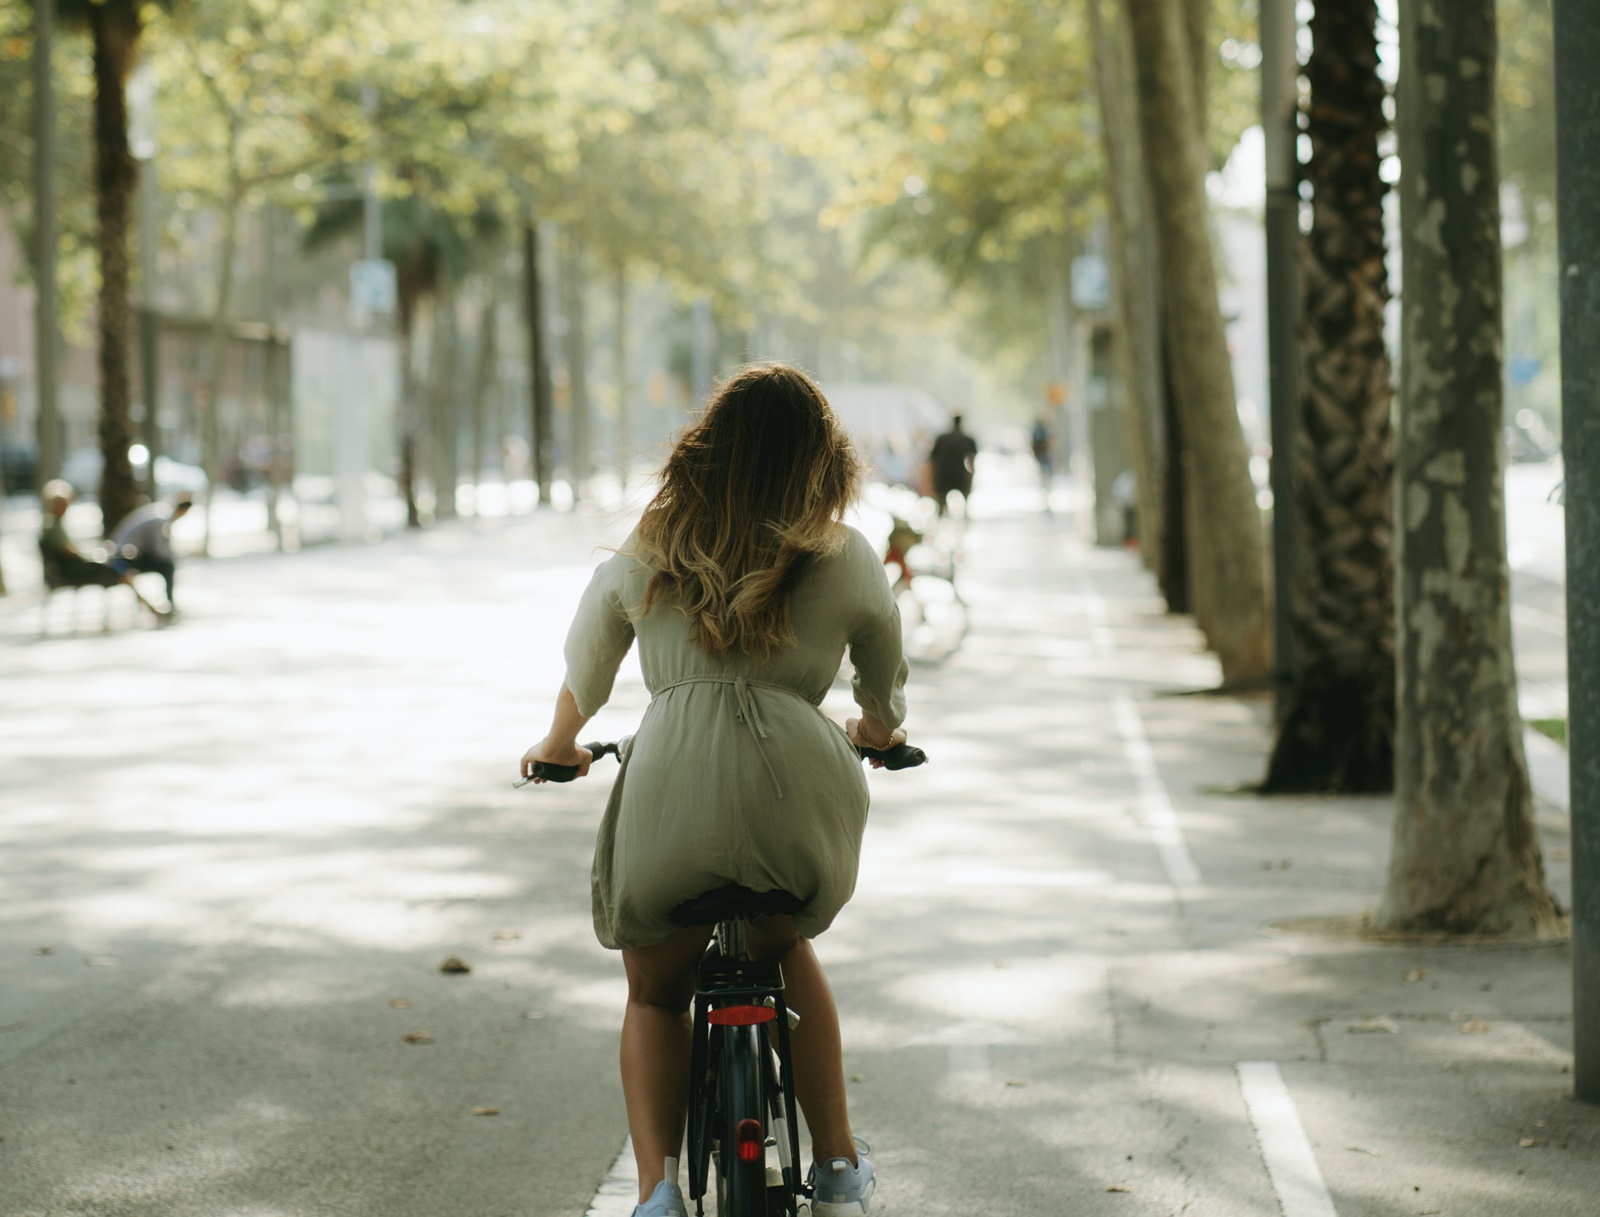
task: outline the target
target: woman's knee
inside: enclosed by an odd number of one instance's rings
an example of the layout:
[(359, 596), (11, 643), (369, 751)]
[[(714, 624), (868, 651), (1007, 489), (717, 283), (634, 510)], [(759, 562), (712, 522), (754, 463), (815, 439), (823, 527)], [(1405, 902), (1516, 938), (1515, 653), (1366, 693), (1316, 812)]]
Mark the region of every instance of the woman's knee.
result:
[(623, 956), (629, 991), (628, 1002), (682, 1012), (688, 1009), (694, 994), (695, 967), (709, 932), (680, 931), (667, 941), (645, 948), (623, 950)]

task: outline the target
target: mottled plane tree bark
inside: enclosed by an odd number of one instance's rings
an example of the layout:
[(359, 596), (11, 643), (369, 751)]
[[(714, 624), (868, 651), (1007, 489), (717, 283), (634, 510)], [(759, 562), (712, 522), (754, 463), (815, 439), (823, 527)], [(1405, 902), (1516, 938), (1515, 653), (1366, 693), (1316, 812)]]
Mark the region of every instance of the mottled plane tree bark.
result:
[(1280, 729), (1263, 786), (1263, 792), (1380, 792), (1392, 789), (1395, 685), (1392, 552), (1393, 450), (1391, 368), (1383, 333), (1387, 285), (1379, 137), (1386, 127), (1384, 85), (1378, 74), (1376, 0), (1318, 0), (1310, 27), (1313, 50), (1303, 72), (1311, 88), (1307, 124), (1312, 156), (1301, 172), (1313, 188), (1313, 225), (1303, 244), (1300, 402), (1294, 485), (1298, 579), (1279, 591), (1290, 598), (1297, 659), (1286, 694)]
[(1164, 487), (1166, 447), (1161, 409), (1160, 308), (1153, 235), (1145, 203), (1145, 164), (1135, 121), (1132, 57), (1126, 24), (1118, 10), (1106, 16), (1103, 0), (1088, 0), (1094, 54), (1111, 253), (1119, 375), (1124, 385), (1130, 457), (1137, 484), (1139, 539), (1145, 564), (1158, 575), (1164, 568)]
[(1545, 880), (1522, 741), (1511, 639), (1503, 484), (1502, 290), (1496, 125), (1496, 29), (1494, 0), (1401, 0), (1401, 73), (1397, 123), (1402, 164), (1403, 346), (1399, 435), (1396, 814), (1387, 890), (1378, 919), (1389, 929), (1543, 937), (1559, 931), (1558, 911)]
[(1235, 399), (1231, 364), (1219, 302), (1205, 181), (1208, 158), (1199, 114), (1184, 0), (1139, 0), (1124, 7), (1133, 32), (1139, 83), (1139, 122), (1154, 201), (1153, 214), (1160, 260), (1168, 374), (1178, 407), (1185, 478), (1189, 479), (1186, 521), (1197, 620), (1221, 663), (1224, 685), (1235, 686), (1264, 682), (1270, 674), (1270, 630), (1267, 616), (1262, 528)]

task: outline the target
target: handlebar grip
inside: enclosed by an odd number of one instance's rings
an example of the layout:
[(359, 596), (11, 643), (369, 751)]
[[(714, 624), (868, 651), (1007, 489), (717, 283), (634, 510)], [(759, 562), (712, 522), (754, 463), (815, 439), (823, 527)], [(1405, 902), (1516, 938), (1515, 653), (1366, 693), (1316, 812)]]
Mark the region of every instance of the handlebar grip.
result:
[(896, 770), (920, 766), (928, 762), (928, 757), (923, 750), (903, 742), (881, 751), (859, 746), (857, 750), (862, 759), (870, 760), (874, 759), (881, 760), (885, 769)]
[[(578, 777), (578, 767), (542, 762), (535, 762), (531, 777), (557, 783), (569, 783)], [(630, 737), (615, 742), (590, 742), (581, 746), (592, 753), (592, 762), (597, 761), (608, 755), (620, 756), (620, 749), (626, 746)]]

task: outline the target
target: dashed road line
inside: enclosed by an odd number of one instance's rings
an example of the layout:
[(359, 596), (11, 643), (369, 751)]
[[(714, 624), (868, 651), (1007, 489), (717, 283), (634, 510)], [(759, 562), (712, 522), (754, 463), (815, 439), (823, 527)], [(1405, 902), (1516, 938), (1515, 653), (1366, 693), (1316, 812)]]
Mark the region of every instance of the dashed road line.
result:
[(1275, 1061), (1241, 1061), (1236, 1064), (1241, 1093), (1253, 1124), (1272, 1185), (1277, 1194), (1285, 1217), (1337, 1217), (1337, 1212), (1296, 1109)]
[(1161, 777), (1136, 704), (1126, 693), (1117, 693), (1113, 703), (1118, 729), (1122, 737), (1124, 751), (1135, 777), (1140, 814), (1147, 831), (1159, 854), (1169, 881), (1176, 888), (1193, 887), (1201, 884), (1201, 875), (1195, 859), (1187, 844), (1165, 784)]

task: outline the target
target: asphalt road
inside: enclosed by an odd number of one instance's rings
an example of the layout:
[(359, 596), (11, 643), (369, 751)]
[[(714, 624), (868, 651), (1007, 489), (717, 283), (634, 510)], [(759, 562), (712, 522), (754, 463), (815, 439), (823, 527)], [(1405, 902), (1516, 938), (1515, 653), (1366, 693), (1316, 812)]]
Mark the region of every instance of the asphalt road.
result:
[[(178, 626), (36, 638), (37, 607), (0, 611), (0, 1213), (7, 1217), (582, 1217), (626, 1136), (614, 1059), (623, 992), (619, 962), (591, 937), (586, 879), (608, 771), (570, 788), (508, 789), (517, 756), (541, 731), (560, 675), (559, 641), (600, 542), (617, 538), (619, 519), (521, 518), (460, 525), (378, 546), (189, 564)], [(883, 1185), (873, 1213), (923, 1217), (1060, 1213), (1272, 1217), (1283, 1209), (1240, 1083), (1239, 1061), (1274, 1063), (1338, 1214), (1591, 1215), (1600, 1186), (1600, 1118), (1562, 1099), (1571, 1057), (1565, 947), (1487, 950), (1368, 944), (1295, 930), (1294, 918), (1357, 913), (1381, 892), (1389, 806), (1382, 800), (1259, 802), (1226, 789), (1262, 771), (1262, 707), (1163, 694), (1216, 680), (1189, 630), (1163, 618), (1130, 557), (1080, 549), (1022, 493), (980, 501), (963, 578), (974, 630), (953, 661), (913, 674), (911, 728), (934, 762), (922, 772), (872, 775), (874, 802), (857, 898), (819, 945), (842, 1007), (855, 1123), (876, 1145)], [(631, 664), (594, 734), (620, 734), (639, 718), (646, 695)], [(1563, 825), (1545, 818), (1553, 883), (1565, 885)], [(472, 966), (463, 976), (438, 971), (451, 954)]]

